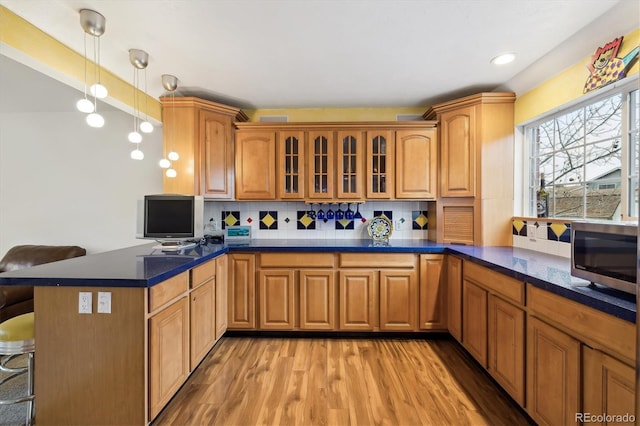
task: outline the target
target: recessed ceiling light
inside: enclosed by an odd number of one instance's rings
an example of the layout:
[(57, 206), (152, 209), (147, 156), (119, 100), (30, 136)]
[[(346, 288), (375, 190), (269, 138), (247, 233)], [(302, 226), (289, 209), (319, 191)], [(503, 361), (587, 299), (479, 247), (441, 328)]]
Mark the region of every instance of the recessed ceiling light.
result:
[(515, 54), (513, 53), (505, 53), (492, 58), (490, 62), (495, 65), (502, 65), (507, 64), (511, 62), (515, 59)]

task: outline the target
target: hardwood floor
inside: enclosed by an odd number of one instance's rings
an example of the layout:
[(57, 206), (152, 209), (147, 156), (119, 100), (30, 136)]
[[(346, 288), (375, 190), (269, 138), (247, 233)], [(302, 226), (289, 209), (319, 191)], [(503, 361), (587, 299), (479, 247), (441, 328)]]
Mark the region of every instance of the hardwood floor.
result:
[(514, 425), (531, 424), (531, 420), (523, 414), (453, 340), (444, 338), (425, 340), (400, 340), (281, 338), (253, 338), (235, 337), (222, 339), (156, 420), (153, 426), (168, 425), (381, 425)]

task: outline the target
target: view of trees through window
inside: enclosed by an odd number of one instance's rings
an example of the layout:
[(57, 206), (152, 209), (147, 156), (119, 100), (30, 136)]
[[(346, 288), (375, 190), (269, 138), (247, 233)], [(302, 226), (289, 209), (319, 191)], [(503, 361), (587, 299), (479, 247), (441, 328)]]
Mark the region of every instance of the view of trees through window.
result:
[(548, 196), (548, 216), (559, 218), (581, 218), (611, 220), (619, 220), (637, 215), (638, 179), (638, 141), (639, 101), (638, 90), (630, 92), (618, 91), (608, 96), (571, 110), (561, 112), (526, 128), (530, 149), (530, 212), (535, 216), (535, 195), (540, 186), (540, 180), (543, 175)]

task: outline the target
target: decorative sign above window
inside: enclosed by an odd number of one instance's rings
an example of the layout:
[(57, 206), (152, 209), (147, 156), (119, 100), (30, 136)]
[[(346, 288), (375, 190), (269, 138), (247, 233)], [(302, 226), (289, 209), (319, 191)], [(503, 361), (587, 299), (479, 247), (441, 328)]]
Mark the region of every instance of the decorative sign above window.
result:
[(590, 62), (587, 67), (591, 73), (587, 80), (584, 87), (583, 93), (587, 93), (594, 90), (619, 80), (625, 77), (627, 71), (637, 58), (640, 50), (638, 46), (622, 58), (617, 57), (618, 52), (622, 44), (623, 38), (622, 36), (597, 49)]

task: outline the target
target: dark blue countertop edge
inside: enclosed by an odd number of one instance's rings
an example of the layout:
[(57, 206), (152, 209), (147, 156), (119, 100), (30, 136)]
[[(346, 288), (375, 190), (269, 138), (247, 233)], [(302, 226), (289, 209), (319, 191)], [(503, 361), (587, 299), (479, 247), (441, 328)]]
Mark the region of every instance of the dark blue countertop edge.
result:
[[(481, 247), (446, 244), (417, 240), (393, 240), (388, 244), (374, 244), (369, 240), (253, 240), (248, 244), (231, 244), (199, 247), (182, 256), (172, 256), (180, 264), (170, 265), (172, 257), (165, 258), (150, 250), (151, 245), (142, 245), (54, 263), (48, 265), (67, 263), (67, 270), (55, 266), (42, 265), (25, 270), (0, 274), (0, 285), (70, 286), (87, 287), (126, 287), (139, 288), (150, 287), (226, 253), (293, 252), (414, 253), (418, 254), (439, 253), (450, 253), (516, 279), (630, 322), (636, 323), (636, 311), (635, 296), (599, 286), (587, 286), (585, 281), (570, 277), (568, 259), (529, 250), (506, 247)], [(93, 277), (56, 274), (61, 271), (68, 271), (72, 265), (93, 262), (94, 266), (105, 262), (118, 260), (118, 256), (135, 257), (139, 268), (140, 259), (155, 261), (161, 266), (144, 276), (134, 277), (130, 274), (121, 276), (106, 270), (102, 276), (92, 268)], [(516, 262), (526, 263), (541, 262), (543, 267), (552, 271), (548, 278), (518, 271)]]

